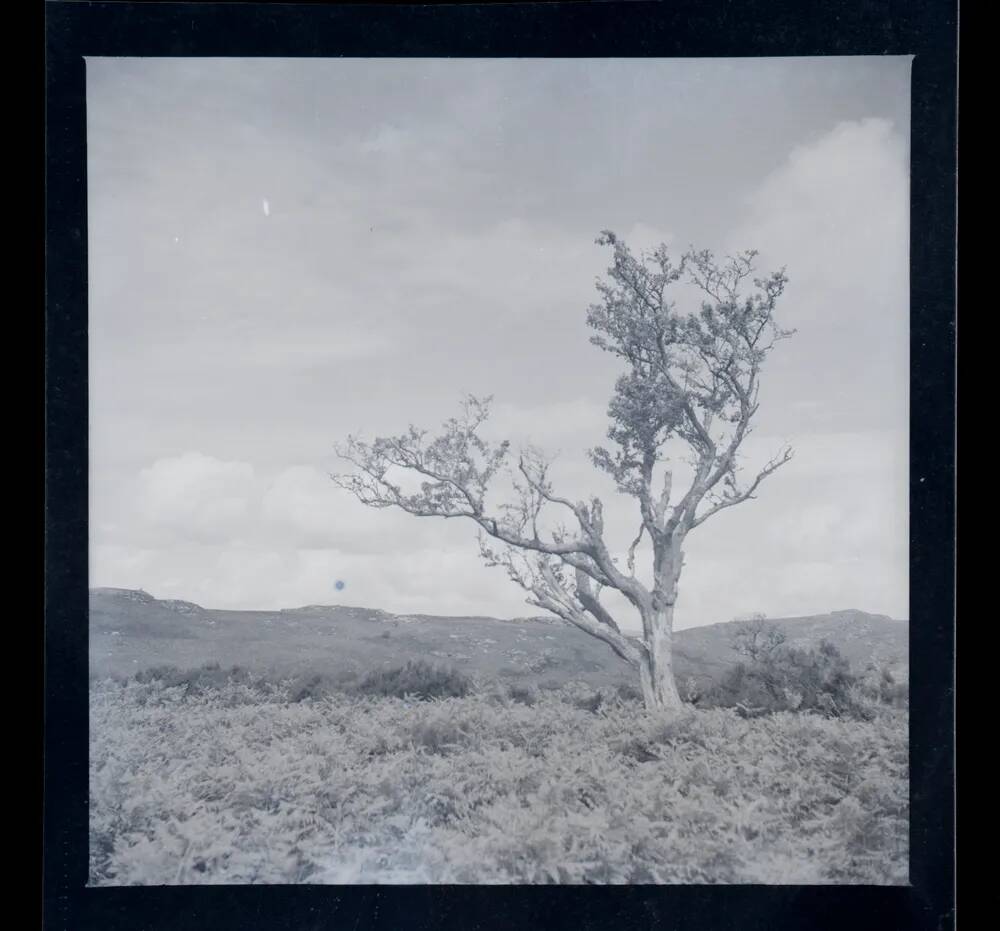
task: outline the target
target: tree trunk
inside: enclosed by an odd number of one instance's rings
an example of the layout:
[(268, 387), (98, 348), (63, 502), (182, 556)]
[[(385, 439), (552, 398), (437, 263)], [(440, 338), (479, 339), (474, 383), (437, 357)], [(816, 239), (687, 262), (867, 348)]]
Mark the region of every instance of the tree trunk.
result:
[(646, 642), (646, 648), (640, 661), (640, 680), (644, 702), (647, 709), (680, 712), (683, 704), (677, 689), (673, 669), (672, 641), (673, 605), (651, 612), (649, 620), (650, 635)]

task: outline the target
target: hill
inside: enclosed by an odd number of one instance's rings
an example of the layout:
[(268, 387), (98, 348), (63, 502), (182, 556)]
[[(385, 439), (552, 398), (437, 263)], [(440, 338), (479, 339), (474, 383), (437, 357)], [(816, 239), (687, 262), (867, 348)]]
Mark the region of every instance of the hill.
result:
[[(555, 618), (537, 617), (506, 621), (487, 617), (441, 617), (425, 615), (396, 615), (376, 609), (336, 605), (314, 605), (274, 611), (231, 611), (207, 609), (191, 602), (158, 599), (143, 591), (105, 588), (90, 591), (90, 670), (92, 678), (131, 674), (162, 663), (187, 668), (213, 662), (278, 675), (361, 673), (417, 659), (454, 666), (471, 675), (557, 683), (578, 679), (597, 687), (633, 681), (632, 671), (600, 642)], [(908, 623), (855, 610), (806, 617), (774, 619), (792, 645), (808, 647), (829, 639), (859, 669), (873, 659), (887, 665), (904, 678), (908, 668)], [(679, 631), (675, 634), (676, 673), (680, 684), (692, 678), (704, 686), (738, 660), (730, 645), (734, 621)]]
[[(853, 608), (821, 615), (784, 618), (769, 618), (768, 622), (782, 631), (789, 646), (807, 649), (818, 647), (823, 640), (833, 643), (856, 669), (862, 669), (871, 661), (890, 668), (897, 680), (908, 680), (908, 623), (882, 615), (869, 614)], [(717, 679), (727, 667), (739, 661), (740, 657), (731, 649), (732, 635), (739, 622), (732, 621), (679, 631), (675, 636), (675, 659), (679, 675), (682, 665), (694, 671), (695, 679)]]

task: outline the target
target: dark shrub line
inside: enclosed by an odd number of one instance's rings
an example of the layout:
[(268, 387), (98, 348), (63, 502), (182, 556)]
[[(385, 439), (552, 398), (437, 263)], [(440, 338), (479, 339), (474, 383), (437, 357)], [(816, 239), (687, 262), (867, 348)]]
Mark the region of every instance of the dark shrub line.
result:
[[(784, 710), (869, 720), (877, 713), (878, 706), (907, 707), (908, 685), (896, 681), (889, 670), (872, 665), (858, 676), (835, 646), (825, 641), (814, 649), (799, 649), (774, 641), (766, 650), (742, 653), (745, 659), (732, 667), (721, 682), (689, 698), (691, 703), (702, 708), (720, 707), (733, 708), (745, 716), (765, 715)], [(400, 666), (373, 670), (360, 679), (353, 670), (337, 674), (304, 674), (279, 680), (254, 673), (242, 666), (225, 667), (214, 661), (185, 671), (171, 665), (159, 665), (135, 674), (131, 679), (140, 684), (160, 683), (164, 688), (184, 687), (186, 694), (198, 694), (234, 683), (271, 698), (283, 697), (292, 702), (320, 699), (335, 693), (363, 696), (409, 698), (423, 701), (466, 696), (480, 689), (472, 678), (453, 668), (416, 660)], [(617, 702), (641, 703), (641, 695), (635, 686), (624, 684), (614, 688), (585, 689), (563, 697), (580, 710), (598, 714)], [(500, 681), (497, 697), (528, 706), (536, 706), (545, 692), (562, 691), (558, 682), (546, 681), (537, 686)]]
[(473, 691), (472, 679), (453, 668), (441, 667), (419, 660), (407, 662), (405, 666), (376, 670), (368, 674), (354, 689), (357, 694), (401, 698), (410, 696), (422, 700), (453, 697), (464, 697)]

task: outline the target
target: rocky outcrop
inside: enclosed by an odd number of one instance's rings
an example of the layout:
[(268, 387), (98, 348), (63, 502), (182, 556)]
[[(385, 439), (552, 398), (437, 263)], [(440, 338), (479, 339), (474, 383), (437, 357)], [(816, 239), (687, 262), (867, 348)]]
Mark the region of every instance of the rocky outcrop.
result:
[(189, 616), (198, 616), (205, 613), (205, 609), (194, 603), (187, 601), (175, 599), (160, 600), (160, 604), (166, 608), (178, 614)]

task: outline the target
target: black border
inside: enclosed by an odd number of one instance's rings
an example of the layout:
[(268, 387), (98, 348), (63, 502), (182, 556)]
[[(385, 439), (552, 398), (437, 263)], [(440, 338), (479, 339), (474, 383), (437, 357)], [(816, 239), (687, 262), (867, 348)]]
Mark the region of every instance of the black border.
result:
[[(944, 0), (784, 0), (414, 5), (46, 2), (46, 164), (45, 765), (44, 884), (45, 927), (53, 929), (183, 929), (456, 928), (657, 927), (752, 931), (759, 928), (943, 929), (954, 926), (954, 737), (956, 104), (957, 6)], [(902, 888), (722, 886), (610, 887), (339, 887), (323, 886), (87, 888), (87, 586), (87, 296), (85, 56), (484, 56), (537, 57), (822, 55), (913, 54), (911, 168), (911, 886)]]

